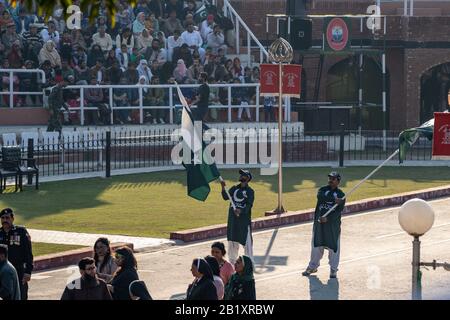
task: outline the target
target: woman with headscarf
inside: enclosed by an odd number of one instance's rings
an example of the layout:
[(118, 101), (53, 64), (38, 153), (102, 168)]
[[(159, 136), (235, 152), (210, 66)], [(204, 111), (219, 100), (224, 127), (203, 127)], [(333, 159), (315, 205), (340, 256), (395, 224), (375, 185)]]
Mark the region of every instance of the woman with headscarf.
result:
[(114, 300), (131, 300), (129, 292), (129, 287), (132, 282), (139, 279), (137, 272), (137, 264), (136, 259), (131, 249), (127, 247), (121, 247), (116, 250), (115, 253), (116, 262), (119, 268), (115, 273), (111, 281), (111, 285), (109, 285), (110, 290)]
[(205, 259), (209, 265), (212, 271), (214, 284), (216, 288), (218, 300), (223, 300), (224, 292), (224, 284), (220, 276), (220, 269), (219, 264), (215, 257), (211, 256), (206, 256)]
[(177, 82), (181, 84), (186, 82), (189, 80), (193, 80), (192, 73), (186, 66), (183, 60), (179, 59), (175, 68), (173, 72), (173, 76)]
[(136, 280), (131, 283), (129, 288), (130, 296), (132, 300), (153, 300), (150, 294), (144, 281), (138, 280)]
[(44, 45), (42, 49), (40, 50), (38, 58), (39, 58), (39, 63), (41, 64), (46, 60), (50, 61), (52, 68), (58, 67), (61, 68), (61, 60), (60, 56), (55, 47), (55, 45), (53, 41), (52, 40), (48, 40)]
[(113, 64), (116, 60), (117, 62), (116, 56), (115, 49), (112, 49), (108, 51), (104, 65), (105, 68), (110, 68)]
[(141, 54), (144, 54), (147, 49), (147, 48), (151, 47), (153, 39), (153, 38), (149, 30), (145, 29), (144, 29), (141, 34), (137, 37), (136, 46), (137, 48)]
[(135, 20), (133, 23), (133, 33), (138, 34), (140, 34), (145, 28), (145, 13), (141, 12), (138, 14), (137, 15)]
[(212, 271), (209, 265), (204, 258), (198, 258), (193, 260), (192, 264), (191, 269), (192, 274), (195, 278), (192, 284), (188, 286), (186, 300), (218, 300), (216, 288), (214, 284), (214, 280)]
[(253, 263), (251, 259), (245, 255), (241, 255), (237, 260), (235, 264), (235, 272), (226, 286), (225, 291), (224, 300), (256, 300), (255, 284), (253, 272)]
[(231, 277), (234, 273), (235, 272), (234, 267), (231, 263), (224, 259), (224, 257), (226, 254), (225, 245), (221, 242), (216, 242), (212, 244), (211, 249), (211, 255), (216, 258), (218, 262), (220, 270), (220, 276), (225, 286), (228, 283)]
[(141, 59), (137, 68), (138, 73), (140, 77), (143, 76), (146, 78), (147, 85), (151, 80), (153, 76), (153, 75), (146, 59)]

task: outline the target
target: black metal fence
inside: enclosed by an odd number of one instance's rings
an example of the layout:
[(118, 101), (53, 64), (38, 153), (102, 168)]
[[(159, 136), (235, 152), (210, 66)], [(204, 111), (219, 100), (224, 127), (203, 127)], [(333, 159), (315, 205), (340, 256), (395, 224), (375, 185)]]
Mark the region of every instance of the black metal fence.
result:
[[(116, 170), (163, 167), (174, 168), (180, 166), (172, 161), (173, 148), (179, 143), (178, 139), (172, 137), (172, 132), (164, 129), (149, 131), (121, 132), (88, 132), (66, 135), (43, 142), (36, 142), (30, 139), (28, 145), (22, 147), (23, 157), (33, 157), (38, 165), (41, 176), (52, 176), (89, 173), (89, 172), (104, 173), (107, 177)], [(333, 162), (342, 166), (351, 161), (382, 161), (389, 157), (398, 147), (398, 132), (388, 131), (384, 137), (383, 131), (340, 131), (311, 133), (304, 135), (300, 132), (287, 131), (283, 133), (283, 161), (287, 163), (295, 162), (308, 164), (321, 162), (328, 163)], [(277, 160), (277, 149), (272, 144), (279, 138), (270, 131), (266, 139), (260, 135), (252, 136), (249, 132), (240, 139), (231, 139), (229, 128), (218, 131), (222, 134), (225, 143), (222, 147), (223, 155), (222, 159), (231, 160), (225, 154), (233, 150), (233, 164), (256, 164), (249, 159), (265, 142), (268, 150), (267, 156)], [(408, 152), (406, 160), (430, 160), (432, 143), (425, 138), (420, 138)], [(222, 165), (222, 160), (217, 162)]]

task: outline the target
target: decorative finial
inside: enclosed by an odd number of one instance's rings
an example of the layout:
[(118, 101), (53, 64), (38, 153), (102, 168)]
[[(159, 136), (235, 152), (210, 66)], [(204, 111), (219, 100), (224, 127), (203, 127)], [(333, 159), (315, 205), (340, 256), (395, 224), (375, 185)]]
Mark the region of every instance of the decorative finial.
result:
[(280, 37), (281, 38), (279, 38), (273, 42), (268, 51), (270, 60), (277, 63), (290, 63), (293, 59), (293, 49), (289, 42), (284, 39)]

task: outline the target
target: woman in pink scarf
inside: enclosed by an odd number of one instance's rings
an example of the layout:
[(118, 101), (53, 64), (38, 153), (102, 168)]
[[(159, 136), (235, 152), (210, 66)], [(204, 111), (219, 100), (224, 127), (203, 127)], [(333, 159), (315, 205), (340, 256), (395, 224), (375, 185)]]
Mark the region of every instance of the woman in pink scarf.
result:
[(173, 72), (173, 76), (178, 83), (186, 83), (186, 81), (191, 80), (193, 79), (192, 74), (192, 72), (188, 69), (187, 68), (184, 61), (181, 59), (179, 59), (177, 63), (177, 67), (175, 68)]

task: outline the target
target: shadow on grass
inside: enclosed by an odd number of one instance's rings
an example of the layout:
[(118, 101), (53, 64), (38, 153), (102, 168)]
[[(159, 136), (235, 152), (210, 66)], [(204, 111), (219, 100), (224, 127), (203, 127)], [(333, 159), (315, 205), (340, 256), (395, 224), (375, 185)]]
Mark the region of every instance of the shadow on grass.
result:
[[(171, 191), (170, 184), (182, 185), (186, 189), (186, 173), (182, 171), (170, 171), (144, 174), (138, 174), (122, 176), (116, 176), (109, 179), (98, 178), (74, 180), (41, 184), (41, 188), (38, 192), (28, 185), (23, 192), (13, 193), (9, 187), (8, 193), (0, 194), (0, 206), (11, 207), (18, 212), (21, 219), (27, 220), (48, 215), (58, 214), (68, 210), (80, 211), (99, 207), (109, 203), (99, 199), (100, 195), (108, 190), (124, 191), (133, 190), (137, 192), (146, 187), (167, 185), (167, 192)], [(327, 184), (327, 174), (333, 170), (340, 171), (343, 177), (341, 188), (348, 189), (348, 180), (353, 185), (369, 173), (374, 167), (357, 167), (334, 169), (327, 167), (317, 168), (286, 168), (284, 172), (284, 183), (283, 187), (284, 193), (303, 192), (316, 192), (317, 188)], [(450, 181), (450, 169), (444, 168), (385, 167), (372, 177), (377, 181), (370, 180), (366, 183), (382, 188), (386, 187), (391, 179), (419, 182), (428, 182), (433, 180), (444, 181)], [(278, 180), (277, 175), (269, 176), (259, 175), (259, 169), (252, 169), (253, 179), (253, 184), (260, 184), (269, 185), (270, 191), (276, 194), (278, 189)], [(237, 169), (221, 171), (229, 187), (237, 182), (239, 175)], [(299, 186), (305, 183), (309, 185), (300, 191)], [(150, 199), (156, 195), (149, 194)]]

